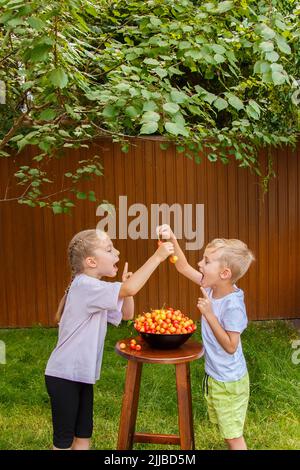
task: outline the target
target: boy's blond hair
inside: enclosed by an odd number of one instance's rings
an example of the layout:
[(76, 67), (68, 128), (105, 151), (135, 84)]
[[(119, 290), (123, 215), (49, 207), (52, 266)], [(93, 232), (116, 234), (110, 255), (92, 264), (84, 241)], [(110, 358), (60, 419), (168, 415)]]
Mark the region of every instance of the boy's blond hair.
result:
[(219, 260), (221, 264), (227, 267), (232, 271), (232, 275), (231, 281), (234, 283), (244, 275), (247, 271), (255, 258), (252, 252), (245, 243), (240, 240), (236, 239), (222, 239), (216, 238), (209, 243), (205, 248), (215, 251), (220, 250), (220, 255)]

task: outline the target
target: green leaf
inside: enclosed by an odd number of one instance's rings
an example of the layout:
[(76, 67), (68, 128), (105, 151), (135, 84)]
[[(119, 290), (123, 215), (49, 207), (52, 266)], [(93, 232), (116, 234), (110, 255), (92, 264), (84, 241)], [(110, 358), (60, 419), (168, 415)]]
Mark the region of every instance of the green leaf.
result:
[(223, 1), (218, 4), (218, 6), (215, 11), (218, 13), (224, 13), (230, 10), (234, 7), (234, 2), (232, 1)]
[(60, 205), (56, 204), (52, 206), (53, 213), (55, 214), (59, 214), (63, 213), (63, 209)]
[(277, 35), (276, 38), (277, 45), (280, 50), (284, 53), (287, 54), (291, 54), (291, 49), (289, 45), (283, 37), (279, 35)]
[(141, 128), (140, 130), (140, 134), (152, 134), (156, 132), (158, 128), (158, 124), (157, 121), (149, 121), (145, 123), (144, 123)]
[(224, 99), (220, 97), (213, 102), (213, 106), (219, 110), (220, 111), (228, 107), (228, 102)]
[(217, 154), (213, 153), (209, 153), (211, 154), (208, 154), (208, 160), (211, 162), (215, 162), (219, 159), (218, 158)]
[(152, 65), (156, 66), (161, 64), (160, 63), (158, 60), (150, 58), (145, 58), (143, 62), (148, 65)]
[(226, 60), (224, 56), (219, 54), (215, 54), (214, 56), (214, 60), (218, 63), (222, 63), (226, 61), (224, 60)]
[(216, 44), (214, 44), (211, 46), (215, 53), (223, 55), (226, 51), (226, 50), (222, 45)]
[(27, 21), (28, 21), (29, 25), (34, 29), (38, 30), (38, 31), (45, 28), (46, 26), (46, 25), (40, 18), (31, 16), (32, 17), (29, 17)]
[(31, 49), (27, 49), (26, 53), (25, 51), (24, 59), (33, 62), (33, 63), (37, 62), (41, 62), (47, 60), (49, 56), (49, 53), (51, 49), (51, 45), (47, 44), (40, 44)]
[(95, 194), (95, 192), (93, 191), (89, 191), (88, 197), (89, 201), (94, 202), (98, 201), (97, 200)]
[(117, 116), (118, 114), (118, 110), (115, 106), (108, 104), (103, 110), (102, 115), (107, 118), (113, 118)]
[(273, 71), (272, 74), (272, 79), (274, 84), (276, 85), (280, 85), (286, 82), (286, 76), (282, 73), (277, 71)]
[(123, 145), (122, 144), (121, 151), (124, 153), (128, 153), (129, 151), (129, 144), (127, 143)]
[(165, 129), (171, 134), (176, 136), (178, 135), (182, 135), (188, 137), (189, 134), (187, 129), (184, 126), (177, 123), (170, 122), (166, 122), (165, 125)]
[(217, 95), (214, 94), (209, 92), (206, 92), (204, 96), (201, 97), (202, 99), (210, 104), (211, 104), (217, 99)]
[(191, 43), (188, 41), (180, 41), (179, 44), (179, 50), (188, 49), (192, 48), (191, 47)]
[(165, 111), (171, 114), (174, 114), (180, 109), (177, 103), (173, 103), (170, 102), (166, 103), (163, 106), (164, 111)]
[(41, 120), (49, 121), (54, 119), (56, 116), (56, 111), (55, 111), (52, 109), (45, 109), (40, 113), (39, 118)]
[(170, 98), (172, 102), (176, 103), (181, 104), (187, 101), (188, 99), (187, 95), (184, 93), (180, 91), (174, 90), (172, 90), (170, 94)]
[(240, 110), (244, 108), (244, 105), (242, 101), (236, 96), (232, 94), (228, 93), (227, 92), (226, 96), (228, 100), (228, 103), (233, 107), (239, 111)]
[(162, 79), (168, 75), (168, 72), (164, 69), (160, 67), (158, 67), (152, 70)]
[(274, 45), (272, 41), (264, 41), (259, 44), (259, 48), (264, 52), (270, 52), (274, 50)]
[(125, 109), (125, 114), (129, 116), (129, 117), (133, 119), (137, 117), (140, 114), (138, 110), (133, 106), (130, 106)]
[(262, 60), (260, 60), (256, 62), (254, 66), (254, 73), (265, 73), (269, 71), (270, 70), (270, 66), (269, 62), (266, 62)]
[(84, 192), (77, 192), (76, 195), (77, 198), (81, 200), (87, 199), (87, 194)]
[(260, 33), (262, 37), (266, 40), (274, 38), (276, 33), (270, 28), (265, 24), (262, 24), (260, 28)]
[(142, 118), (142, 122), (144, 123), (151, 122), (155, 122), (160, 120), (160, 116), (157, 112), (151, 111), (147, 111), (143, 114)]
[(160, 143), (160, 146), (161, 150), (167, 150), (169, 148), (169, 144), (167, 143)]
[(249, 107), (250, 105), (259, 116), (260, 114), (260, 108), (259, 106), (254, 100), (250, 99), (249, 102)]
[(156, 17), (151, 17), (150, 19), (150, 23), (155, 27), (157, 27), (161, 25), (162, 23), (160, 19)]
[(249, 105), (247, 105), (246, 108), (246, 112), (248, 116), (254, 118), (252, 119), (258, 120), (259, 118), (259, 114)]
[(148, 101), (144, 103), (143, 107), (143, 111), (154, 111), (156, 110), (158, 106), (157, 105), (154, 101)]
[(273, 62), (277, 62), (278, 58), (279, 60), (279, 54), (275, 51), (271, 51), (273, 52), (267, 52), (265, 56), (268, 61)]
[(63, 68), (62, 70), (60, 67), (53, 70), (47, 75), (48, 79), (55, 87), (64, 88), (67, 86), (68, 82), (68, 77), (66, 73)]

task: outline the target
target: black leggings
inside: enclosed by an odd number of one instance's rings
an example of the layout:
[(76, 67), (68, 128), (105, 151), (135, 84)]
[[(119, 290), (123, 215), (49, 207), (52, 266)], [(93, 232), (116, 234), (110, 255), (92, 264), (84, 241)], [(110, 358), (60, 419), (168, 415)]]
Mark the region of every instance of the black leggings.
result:
[(51, 401), (53, 428), (53, 444), (56, 448), (63, 449), (70, 448), (73, 442), (74, 437), (83, 438), (90, 438), (93, 430), (93, 385), (50, 376), (45, 376), (46, 387)]

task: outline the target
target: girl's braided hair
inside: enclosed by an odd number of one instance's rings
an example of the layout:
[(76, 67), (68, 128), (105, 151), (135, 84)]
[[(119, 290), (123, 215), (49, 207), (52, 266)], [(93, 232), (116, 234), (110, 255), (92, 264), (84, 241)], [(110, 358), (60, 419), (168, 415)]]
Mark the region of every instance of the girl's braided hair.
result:
[(107, 236), (105, 232), (97, 229), (89, 229), (80, 232), (75, 235), (70, 242), (67, 250), (68, 258), (71, 270), (71, 278), (68, 286), (59, 304), (55, 317), (56, 322), (59, 323), (65, 306), (67, 296), (71, 285), (76, 275), (80, 274), (83, 270), (83, 260), (89, 256), (93, 256), (95, 249), (99, 246), (99, 242)]

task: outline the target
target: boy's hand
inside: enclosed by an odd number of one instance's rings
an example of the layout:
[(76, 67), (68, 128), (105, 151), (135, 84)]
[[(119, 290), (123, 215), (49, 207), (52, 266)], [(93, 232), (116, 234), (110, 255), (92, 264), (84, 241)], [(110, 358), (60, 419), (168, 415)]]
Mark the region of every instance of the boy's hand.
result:
[(169, 225), (165, 224), (162, 224), (164, 225), (158, 226), (157, 225), (156, 232), (159, 238), (161, 238), (165, 240), (169, 240), (176, 239), (176, 238), (174, 234)]
[(210, 315), (213, 315), (213, 312), (211, 302), (207, 293), (203, 287), (200, 287), (203, 297), (199, 297), (198, 300), (197, 306), (201, 313), (203, 315), (206, 317)]
[(122, 278), (122, 282), (124, 282), (130, 278), (133, 274), (132, 272), (128, 272), (128, 262), (125, 262), (124, 271), (123, 269)]
[(163, 261), (171, 255), (175, 254), (174, 253), (174, 245), (170, 242), (165, 242), (160, 245), (156, 251), (156, 253), (160, 259), (160, 261)]

